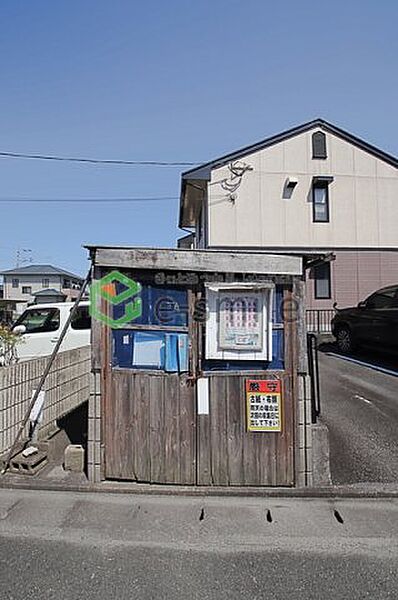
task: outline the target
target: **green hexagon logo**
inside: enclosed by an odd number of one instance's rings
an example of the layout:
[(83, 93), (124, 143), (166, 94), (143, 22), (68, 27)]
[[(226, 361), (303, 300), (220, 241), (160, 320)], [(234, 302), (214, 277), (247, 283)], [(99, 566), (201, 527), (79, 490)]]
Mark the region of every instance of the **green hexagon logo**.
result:
[[(90, 303), (89, 310), (91, 317), (102, 322), (112, 328), (120, 328), (127, 323), (132, 321), (141, 316), (142, 312), (142, 301), (139, 295), (142, 289), (139, 283), (123, 274), (118, 271), (112, 271), (104, 277), (93, 283), (90, 289)], [(114, 319), (110, 316), (102, 311), (101, 300), (104, 300), (112, 305), (117, 305), (131, 297), (134, 299), (126, 305), (124, 315), (118, 319)], [(115, 283), (121, 283), (125, 289), (117, 295)]]

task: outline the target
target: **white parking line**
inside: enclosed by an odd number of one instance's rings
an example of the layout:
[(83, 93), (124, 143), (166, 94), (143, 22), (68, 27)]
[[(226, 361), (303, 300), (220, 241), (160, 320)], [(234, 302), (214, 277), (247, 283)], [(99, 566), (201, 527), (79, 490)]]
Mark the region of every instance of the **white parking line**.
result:
[(374, 403), (370, 400), (360, 395), (356, 394), (352, 397), (355, 399), (357, 399), (363, 401), (369, 405), (378, 412), (384, 416), (384, 417), (389, 418), (389, 416)]
[(366, 398), (357, 394), (356, 395), (355, 393), (354, 398), (357, 399), (361, 400), (369, 404), (372, 404), (372, 402)]

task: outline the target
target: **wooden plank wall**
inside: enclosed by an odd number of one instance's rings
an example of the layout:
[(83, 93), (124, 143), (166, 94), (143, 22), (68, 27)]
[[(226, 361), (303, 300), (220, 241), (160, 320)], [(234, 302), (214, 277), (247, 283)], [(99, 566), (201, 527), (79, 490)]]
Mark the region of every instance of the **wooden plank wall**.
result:
[(106, 464), (106, 478), (129, 479), (144, 482), (187, 484), (195, 484), (196, 441), (195, 436), (195, 401), (194, 388), (186, 377), (175, 374), (153, 374), (115, 369), (112, 373), (111, 399), (112, 409), (108, 411), (105, 429)]
[(282, 379), (283, 395), (283, 432), (248, 432), (246, 422), (245, 375), (210, 375), (210, 414), (201, 416), (198, 420), (198, 458), (197, 481), (198, 485), (229, 485), (290, 486), (294, 484), (293, 427), (292, 428), (293, 410), (291, 399), (291, 378), (286, 374), (266, 372), (263, 377), (269, 379), (274, 375)]
[[(296, 412), (297, 326), (296, 319), (285, 318), (285, 371), (264, 371), (256, 374), (227, 372), (207, 373), (210, 383), (210, 415), (196, 415), (196, 391), (195, 376), (200, 372), (199, 357), (203, 351), (201, 327), (190, 322), (190, 335), (192, 344), (190, 362), (190, 377), (176, 373), (150, 372), (111, 368), (109, 333), (106, 327), (97, 327), (102, 351), (94, 362), (97, 367), (102, 363), (102, 438), (105, 443), (105, 477), (145, 482), (206, 485), (291, 486), (295, 485), (295, 432)], [(268, 379), (275, 376), (282, 379), (283, 399), (283, 432), (247, 432), (246, 417), (245, 379), (250, 378)], [(192, 314), (195, 295), (190, 293), (189, 306)], [(291, 298), (291, 290), (285, 289), (285, 299)]]

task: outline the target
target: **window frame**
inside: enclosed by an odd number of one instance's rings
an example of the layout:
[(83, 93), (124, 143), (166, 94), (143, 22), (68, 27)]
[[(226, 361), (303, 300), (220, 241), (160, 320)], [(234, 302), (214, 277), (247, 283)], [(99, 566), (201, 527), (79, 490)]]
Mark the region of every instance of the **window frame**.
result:
[[(112, 333), (114, 350), (112, 360), (113, 368), (122, 369), (128, 368), (137, 371), (163, 373), (175, 372), (184, 373), (189, 372), (191, 365), (189, 342), (190, 315), (188, 308), (188, 290), (186, 286), (169, 284), (161, 285), (148, 281), (137, 279), (141, 285), (141, 297), (143, 304), (143, 310), (141, 316), (119, 329), (114, 329)], [(159, 366), (153, 363), (140, 362), (137, 357), (139, 352), (143, 350), (146, 342), (148, 350), (151, 343), (159, 345), (159, 361), (163, 364)], [(125, 304), (131, 301), (129, 299), (113, 307), (113, 318), (120, 318), (119, 311), (123, 312)], [(122, 349), (124, 345), (131, 347), (131, 355), (128, 361), (129, 365), (123, 364), (127, 361), (123, 356)], [(122, 339), (118, 339), (120, 335)]]
[[(22, 292), (23, 294), (27, 294), (32, 295), (32, 286), (22, 286)], [(30, 291), (27, 291), (28, 290)]]
[(12, 278), (11, 285), (12, 288), (15, 289), (19, 288), (20, 282), (19, 278)]
[[(329, 187), (328, 182), (314, 181), (312, 185), (312, 210), (313, 214), (312, 215), (314, 223), (329, 223), (330, 221), (329, 193)], [(322, 219), (318, 218), (316, 214), (316, 205), (321, 203), (317, 203), (315, 199), (316, 192), (314, 190), (319, 189), (325, 190), (325, 200), (326, 214), (326, 218)]]
[[(50, 279), (48, 278), (42, 278), (42, 289), (49, 289), (50, 287)], [(48, 282), (46, 286), (45, 282)]]
[[(332, 281), (331, 270), (331, 262), (325, 262), (321, 264), (314, 267), (314, 298), (318, 300), (330, 300), (332, 296), (332, 284), (331, 279)], [(317, 283), (321, 281), (325, 281), (325, 278), (321, 279), (317, 277), (317, 268), (326, 268), (328, 272), (327, 282), (328, 282), (328, 295), (320, 295), (317, 287)]]

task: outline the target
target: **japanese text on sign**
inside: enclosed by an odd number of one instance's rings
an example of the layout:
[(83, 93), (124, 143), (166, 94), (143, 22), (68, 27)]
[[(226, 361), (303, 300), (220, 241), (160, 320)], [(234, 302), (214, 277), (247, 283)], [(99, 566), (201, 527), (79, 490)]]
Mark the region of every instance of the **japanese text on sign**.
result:
[(246, 387), (247, 419), (247, 427), (248, 431), (282, 431), (281, 399), (281, 384), (280, 380), (246, 380)]

